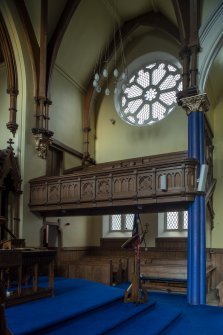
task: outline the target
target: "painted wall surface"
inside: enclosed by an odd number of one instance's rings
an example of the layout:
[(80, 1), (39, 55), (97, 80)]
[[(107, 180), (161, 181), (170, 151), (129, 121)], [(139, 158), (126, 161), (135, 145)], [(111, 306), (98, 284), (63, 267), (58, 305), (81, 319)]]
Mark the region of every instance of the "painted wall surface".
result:
[(8, 123), (9, 119), (9, 96), (6, 91), (7, 89), (7, 85), (6, 68), (4, 63), (0, 63), (0, 97), (1, 115), (0, 130), (1, 134), (0, 139), (0, 146), (1, 150), (6, 148), (8, 144), (7, 143), (8, 139), (12, 136), (9, 130), (7, 129), (6, 124)]
[[(138, 127), (130, 125), (121, 120), (117, 114), (111, 96), (104, 98), (100, 111), (97, 123), (96, 156), (97, 163), (143, 156), (165, 153), (176, 151), (187, 150), (187, 116), (182, 108), (178, 107), (173, 111), (166, 118), (159, 122), (150, 126), (142, 127)], [(115, 124), (112, 124), (111, 119), (115, 120)]]
[(52, 83), (51, 98), (53, 103), (51, 107), (49, 127), (51, 129), (54, 131), (54, 138), (78, 151), (83, 152), (82, 117), (82, 96), (80, 92), (75, 86), (73, 82), (68, 78), (64, 72), (60, 71), (55, 67), (53, 72)]
[(212, 232), (212, 247), (219, 248), (223, 247), (223, 208), (222, 204), (223, 194), (223, 157), (222, 153), (223, 141), (223, 118), (222, 114), (223, 106), (223, 97), (217, 105), (214, 111), (214, 170), (214, 176), (217, 180), (216, 188), (214, 194), (214, 209), (215, 213), (214, 224), (214, 228)]
[(148, 54), (148, 62), (150, 59), (149, 53), (156, 52), (156, 59), (159, 61), (161, 57), (160, 52), (165, 52), (175, 57), (179, 60), (179, 45), (172, 39), (171, 39), (169, 35), (164, 32), (160, 30), (161, 31), (156, 31), (151, 34), (145, 34), (136, 39), (134, 39), (130, 42), (125, 50), (125, 56), (127, 60), (127, 64), (129, 64), (133, 61), (139, 57), (143, 55)]
[[(79, 217), (64, 217), (60, 218), (60, 226), (62, 233), (62, 247), (70, 247), (77, 246), (75, 247), (94, 246), (100, 246), (101, 228), (101, 217), (86, 217), (83, 216)], [(55, 217), (54, 220), (55, 222)], [(51, 221), (53, 220), (48, 220)]]
[(64, 170), (71, 168), (77, 167), (82, 165), (82, 160), (80, 158), (76, 157), (73, 155), (66, 153), (64, 155)]

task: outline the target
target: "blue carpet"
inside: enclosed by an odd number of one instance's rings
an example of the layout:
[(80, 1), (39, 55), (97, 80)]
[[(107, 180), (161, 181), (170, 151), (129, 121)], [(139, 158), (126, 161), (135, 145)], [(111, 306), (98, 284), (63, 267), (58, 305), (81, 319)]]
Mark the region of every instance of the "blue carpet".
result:
[(181, 316), (181, 310), (175, 308), (167, 309), (165, 305), (157, 304), (153, 310), (147, 313), (143, 313), (136, 317), (131, 319), (128, 323), (124, 323), (118, 327), (106, 333), (108, 335), (118, 335), (122, 334), (129, 335), (143, 335), (147, 334), (152, 335), (157, 335), (159, 334), (173, 323), (175, 322), (175, 320)]
[(78, 318), (75, 318), (60, 325), (60, 328), (54, 327), (48, 330), (44, 330), (42, 333), (38, 333), (38, 335), (59, 335), (63, 334), (70, 335), (76, 334), (81, 335), (83, 334), (88, 335), (97, 335), (104, 334), (112, 328), (117, 326), (124, 322), (131, 320), (131, 318), (136, 317), (142, 312), (150, 310), (155, 304), (155, 302), (150, 302), (146, 304), (124, 304), (122, 300), (111, 304), (107, 305), (83, 315)]
[[(186, 295), (182, 294), (151, 292), (149, 294), (149, 301), (145, 304), (123, 303), (124, 293), (129, 284), (113, 287), (81, 279), (74, 279), (56, 278), (55, 283), (55, 297), (43, 299), (5, 309), (8, 327), (14, 335), (83, 335), (100, 335), (104, 334), (111, 335), (122, 334), (129, 335), (134, 334), (156, 335), (160, 334), (165, 335), (219, 335), (223, 334), (223, 308), (210, 306), (192, 306), (187, 304)], [(40, 281), (40, 285), (46, 286), (46, 279), (44, 278)]]
[(42, 299), (16, 306), (7, 308), (6, 313), (7, 325), (14, 335), (20, 335), (33, 334), (46, 327), (49, 327), (58, 323), (62, 322), (86, 312), (92, 309), (97, 308), (118, 299), (122, 299), (124, 294), (124, 290), (93, 282), (82, 279), (55, 279), (55, 296), (53, 297)]
[(187, 334), (194, 335), (219, 335), (223, 334), (223, 307), (208, 306), (204, 305), (205, 306), (189, 306), (185, 307), (182, 313), (182, 317), (172, 326), (168, 327), (163, 334), (168, 335), (189, 335)]

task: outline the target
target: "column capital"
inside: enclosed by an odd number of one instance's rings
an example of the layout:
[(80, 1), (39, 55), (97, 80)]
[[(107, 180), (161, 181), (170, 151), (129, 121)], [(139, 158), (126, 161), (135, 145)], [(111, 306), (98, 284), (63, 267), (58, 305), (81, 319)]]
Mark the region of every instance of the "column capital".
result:
[(210, 104), (206, 93), (202, 94), (187, 97), (180, 99), (180, 104), (185, 110), (187, 115), (188, 115), (192, 112), (207, 112), (209, 109)]

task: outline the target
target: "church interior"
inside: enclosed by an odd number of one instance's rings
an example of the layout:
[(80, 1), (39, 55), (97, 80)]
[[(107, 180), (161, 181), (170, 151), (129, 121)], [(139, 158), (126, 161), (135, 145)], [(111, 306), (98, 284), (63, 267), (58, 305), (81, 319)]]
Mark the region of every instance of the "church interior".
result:
[(223, 148), (222, 86), (223, 60), (223, 0), (1, 0), (0, 5), (0, 229), (0, 331), (1, 335), (50, 334), (177, 334), (221, 334), (223, 306), (223, 218), (223, 160), (220, 153)]

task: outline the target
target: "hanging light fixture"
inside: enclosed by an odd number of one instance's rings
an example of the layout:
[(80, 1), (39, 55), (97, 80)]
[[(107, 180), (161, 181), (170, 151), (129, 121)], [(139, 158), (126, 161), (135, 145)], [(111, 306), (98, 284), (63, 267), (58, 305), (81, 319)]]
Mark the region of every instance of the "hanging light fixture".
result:
[[(113, 77), (114, 80), (114, 89), (113, 93), (116, 94), (120, 93), (117, 87), (117, 83), (121, 80), (119, 87), (124, 91), (126, 87), (125, 82), (127, 81), (128, 77), (123, 45), (122, 36), (120, 25), (117, 18), (117, 15), (115, 15), (115, 8), (113, 8), (113, 16), (116, 21), (114, 27), (114, 36), (113, 40), (108, 47), (107, 47), (103, 57), (99, 57), (97, 69), (94, 74), (93, 83), (94, 88), (97, 93), (101, 93), (103, 92), (106, 96), (110, 96), (111, 91), (109, 87), (109, 83)], [(118, 69), (117, 62), (117, 55), (120, 54), (121, 61), (120, 62), (120, 70)], [(109, 67), (113, 67), (113, 71), (109, 71)], [(112, 66), (112, 62), (115, 64)], [(105, 89), (102, 88), (105, 87)]]

